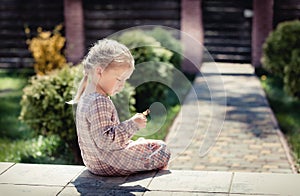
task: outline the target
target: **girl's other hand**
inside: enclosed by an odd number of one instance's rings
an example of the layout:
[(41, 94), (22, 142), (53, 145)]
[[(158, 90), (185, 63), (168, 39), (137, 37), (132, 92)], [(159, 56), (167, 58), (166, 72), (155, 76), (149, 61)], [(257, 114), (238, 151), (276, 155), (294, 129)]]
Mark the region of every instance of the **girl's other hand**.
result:
[(133, 120), (140, 129), (145, 128), (147, 123), (147, 119), (146, 116), (140, 113), (136, 113), (131, 119)]

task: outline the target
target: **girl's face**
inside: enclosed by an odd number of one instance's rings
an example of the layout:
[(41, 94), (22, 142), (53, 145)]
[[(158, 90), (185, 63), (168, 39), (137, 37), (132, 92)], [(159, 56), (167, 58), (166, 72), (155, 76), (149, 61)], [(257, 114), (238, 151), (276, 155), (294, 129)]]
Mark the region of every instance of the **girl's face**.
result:
[(129, 67), (128, 63), (123, 63), (126, 65), (122, 65), (121, 66), (119, 62), (117, 66), (109, 66), (105, 69), (99, 72), (102, 72), (98, 74), (99, 79), (98, 80), (97, 87), (97, 91), (102, 94), (111, 96), (114, 95), (119, 92), (123, 89), (126, 81), (131, 75), (133, 71), (133, 69)]

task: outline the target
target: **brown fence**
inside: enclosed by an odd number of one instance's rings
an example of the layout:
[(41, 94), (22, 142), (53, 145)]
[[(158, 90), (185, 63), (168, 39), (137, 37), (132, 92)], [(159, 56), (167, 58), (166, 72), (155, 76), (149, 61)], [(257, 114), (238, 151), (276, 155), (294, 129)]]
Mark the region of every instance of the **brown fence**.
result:
[[(113, 33), (123, 29), (138, 25), (162, 25), (180, 29), (180, 14), (181, 0), (150, 0), (82, 0), (84, 12), (85, 32), (85, 44), (87, 48), (98, 39), (105, 37)], [(24, 27), (28, 26), (34, 33), (39, 26), (44, 29), (49, 30), (53, 29), (56, 25), (64, 21), (64, 13), (63, 0), (32, 0), (28, 1), (18, 0), (0, 0), (0, 67), (24, 67), (32, 65), (32, 59), (26, 44), (26, 36), (24, 32)], [(251, 62), (251, 18), (245, 17), (252, 8), (252, 0), (202, 0), (203, 21), (205, 34), (205, 45), (216, 61), (231, 62)], [(274, 0), (274, 26), (283, 21), (300, 18), (300, 0)]]
[(37, 27), (41, 27), (47, 30), (51, 30), (58, 24), (63, 22), (63, 0), (53, 0), (49, 1), (41, 0), (32, 0), (28, 1), (18, 0), (0, 0), (0, 67), (7, 67), (11, 68), (18, 67), (23, 67), (32, 66), (32, 59), (30, 53), (27, 49), (26, 41), (26, 37), (24, 29), (27, 25), (32, 31), (32, 33), (36, 32)]
[(213, 57), (215, 61), (224, 62), (244, 62), (251, 63), (251, 26), (252, 24), (251, 17), (247, 17), (247, 13), (251, 12), (252, 8), (252, 0), (242, 0), (244, 1), (236, 0), (203, 0), (202, 5), (203, 15), (204, 37), (204, 44), (206, 48)]
[(88, 47), (98, 39), (106, 37), (118, 31), (131, 27), (141, 25), (161, 25), (170, 27), (180, 29), (180, 0), (163, 0), (165, 1), (157, 0), (146, 1), (144, 0), (121, 0), (117, 1), (105, 0), (100, 1), (96, 0), (90, 0), (88, 1), (83, 1), (85, 24), (85, 36), (86, 46)]
[(298, 19), (299, 21), (300, 17), (300, 0), (275, 0), (274, 3), (274, 18), (273, 23), (274, 29), (280, 22)]

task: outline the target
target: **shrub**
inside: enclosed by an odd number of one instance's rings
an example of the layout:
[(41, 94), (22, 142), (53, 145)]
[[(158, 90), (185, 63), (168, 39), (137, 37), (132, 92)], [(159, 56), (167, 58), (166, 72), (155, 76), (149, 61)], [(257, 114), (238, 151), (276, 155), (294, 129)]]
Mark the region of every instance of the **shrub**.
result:
[(289, 63), (286, 67), (285, 65), (284, 74), (285, 74), (284, 79), (284, 87), (286, 91), (287, 92), (291, 95), (295, 97), (300, 98), (300, 50), (298, 49), (294, 49), (292, 53), (290, 65)]
[(284, 83), (284, 88), (290, 93), (295, 96), (299, 96), (300, 87), (299, 86), (299, 63), (300, 55), (299, 51), (300, 45), (300, 23), (299, 19), (294, 21), (282, 22), (277, 27), (267, 38), (263, 46), (263, 54), (262, 61), (263, 67), (270, 72), (278, 76), (283, 79)]
[[(76, 68), (72, 69), (66, 66), (63, 69), (54, 71), (50, 74), (41, 76), (41, 75), (34, 76), (30, 79), (29, 83), (23, 90), (23, 94), (21, 102), (22, 109), (21, 110), (20, 119), (36, 132), (37, 135), (59, 135), (62, 140), (66, 142), (73, 151), (74, 155), (78, 147), (77, 140), (75, 130), (76, 130), (73, 115), (72, 107), (64, 102), (72, 98), (73, 84), (74, 77), (76, 74)], [(77, 154), (75, 157), (77, 162), (81, 162)]]
[(300, 47), (300, 36), (299, 38), (300, 30), (300, 21), (289, 21), (280, 23), (274, 31), (270, 33), (265, 42), (263, 46), (263, 53), (262, 62), (264, 67), (269, 71), (275, 74), (283, 77), (284, 69), (285, 66), (290, 63), (291, 59), (292, 51)]
[[(47, 74), (53, 70), (58, 68), (62, 68), (66, 63), (66, 57), (62, 54), (62, 50), (65, 44), (65, 38), (60, 34), (61, 28), (62, 30), (62, 25), (58, 25), (52, 32), (48, 31), (43, 31), (40, 26), (37, 30), (37, 36), (31, 39), (27, 39), (27, 43), (31, 52), (35, 62), (34, 65), (35, 72), (39, 75)], [(28, 36), (30, 32), (29, 28), (26, 28), (25, 31)]]
[(164, 85), (158, 82), (149, 82), (149, 80), (156, 81), (164, 81), (165, 84), (172, 84), (173, 78), (173, 66), (170, 62), (173, 53), (170, 51), (162, 47), (160, 43), (154, 38), (148, 35), (144, 32), (140, 30), (133, 30), (122, 34), (118, 37), (116, 39), (120, 42), (126, 45), (131, 51), (135, 60), (136, 65), (136, 69), (134, 73), (131, 77), (129, 81), (134, 87), (144, 81), (146, 83), (141, 85), (136, 88), (136, 102), (137, 100), (136, 108), (140, 111), (144, 110), (152, 103), (159, 100), (164, 100), (167, 98), (168, 90)]
[(0, 160), (6, 162), (16, 162), (37, 163), (48, 163), (65, 164), (69, 164), (75, 161), (71, 161), (73, 157), (66, 147), (65, 142), (61, 141), (59, 137), (53, 135), (48, 137), (40, 136), (28, 139), (23, 139), (13, 140), (2, 138), (0, 138), (0, 150), (1, 148), (0, 156)]
[(66, 145), (57, 135), (53, 135), (45, 137), (40, 135), (36, 138), (31, 139), (27, 141), (22, 141), (22, 142), (24, 146), (25, 143), (26, 147), (20, 147), (19, 161), (23, 163), (35, 163), (42, 164), (40, 163), (62, 164), (69, 164), (73, 162), (73, 157), (72, 156), (66, 147)]
[(127, 120), (128, 119), (132, 116), (130, 115), (135, 112), (135, 106), (134, 108), (135, 102), (134, 95), (135, 93), (134, 88), (128, 83), (126, 83), (124, 88), (121, 92), (117, 94), (112, 97), (111, 98), (118, 112), (119, 117), (121, 121)]
[(159, 27), (157, 27), (152, 30), (147, 32), (147, 34), (151, 36), (161, 43), (161, 46), (167, 49), (172, 51), (173, 53), (171, 57), (170, 62), (171, 63), (178, 69), (181, 70), (182, 56), (182, 47), (180, 41), (176, 39), (174, 35), (171, 32)]
[[(77, 140), (75, 124), (73, 114), (73, 107), (64, 102), (71, 100), (74, 93), (74, 80), (79, 79), (82, 75), (81, 66), (71, 67), (66, 66), (62, 69), (53, 71), (52, 74), (40, 76), (38, 75), (31, 78), (28, 85), (23, 89), (24, 93), (21, 102), (22, 109), (21, 110), (20, 119), (35, 131), (37, 135), (58, 135), (63, 141), (67, 143), (69, 147), (72, 151), (75, 158), (76, 163), (81, 163), (81, 158)], [(120, 93), (119, 97), (126, 97), (129, 92), (125, 89), (124, 94)], [(114, 102), (121, 101), (115, 105), (122, 104), (123, 99), (119, 99)], [(121, 115), (127, 112), (120, 111)], [(126, 88), (131, 89), (128, 85)], [(128, 108), (124, 108), (125, 111)]]

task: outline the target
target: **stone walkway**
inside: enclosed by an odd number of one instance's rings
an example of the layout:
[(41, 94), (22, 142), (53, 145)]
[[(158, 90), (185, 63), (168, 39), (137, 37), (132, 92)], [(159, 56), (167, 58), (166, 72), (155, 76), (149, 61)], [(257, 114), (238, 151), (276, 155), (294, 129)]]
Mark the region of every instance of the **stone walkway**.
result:
[(167, 144), (171, 149), (172, 155), (169, 169), (176, 169), (227, 171), (262, 172), (289, 173), (295, 172), (292, 159), (286, 142), (279, 128), (261, 87), (258, 78), (254, 75), (254, 71), (250, 64), (242, 64), (208, 63), (201, 68), (202, 75), (196, 77), (193, 88), (187, 96), (182, 107), (181, 113), (179, 114), (172, 127), (166, 140)]

